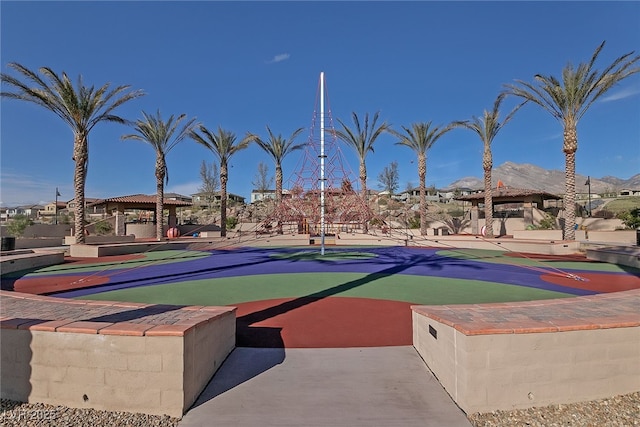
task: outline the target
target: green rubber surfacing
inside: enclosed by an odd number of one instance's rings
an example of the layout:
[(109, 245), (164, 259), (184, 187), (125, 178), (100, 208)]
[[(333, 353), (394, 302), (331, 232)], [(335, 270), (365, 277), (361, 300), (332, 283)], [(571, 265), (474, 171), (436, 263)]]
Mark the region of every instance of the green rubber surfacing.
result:
[(246, 302), (282, 298), (295, 298), (305, 296), (324, 297), (328, 296), (365, 298), (400, 301), (423, 305), (460, 304), (533, 300), (573, 297), (571, 294), (485, 281), (395, 274), (391, 276), (360, 273), (290, 273), (246, 276), (210, 279), (132, 288), (89, 295), (81, 299), (125, 301), (164, 304), (193, 305), (231, 305)]

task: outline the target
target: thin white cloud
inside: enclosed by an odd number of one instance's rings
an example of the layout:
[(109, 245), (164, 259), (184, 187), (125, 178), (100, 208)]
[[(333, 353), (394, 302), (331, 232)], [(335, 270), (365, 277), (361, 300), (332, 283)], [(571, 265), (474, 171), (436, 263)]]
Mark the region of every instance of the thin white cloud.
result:
[(269, 64), (281, 62), (289, 59), (290, 58), (290, 54), (286, 53), (281, 53), (283, 54), (278, 54), (274, 56), (271, 60), (267, 61), (267, 64)]
[[(462, 161), (453, 161), (449, 162), (443, 163), (438, 163), (432, 162), (435, 164), (431, 165), (427, 164), (428, 169), (430, 167), (436, 169), (447, 169), (460, 166), (462, 163)], [(412, 159), (411, 163), (413, 164), (414, 162)]]
[[(9, 207), (21, 205), (43, 204), (49, 203), (55, 199), (55, 191), (56, 185), (44, 178), (31, 177), (31, 176), (3, 171), (0, 177), (0, 205)], [(66, 191), (62, 187), (58, 187), (60, 192)], [(67, 199), (63, 197), (60, 199)]]
[(197, 193), (203, 182), (193, 181), (195, 182), (190, 182), (174, 185), (170, 185), (165, 189), (165, 193), (169, 192), (189, 196), (192, 194)]
[(562, 140), (563, 136), (563, 133), (556, 133), (543, 138), (542, 137), (542, 141), (561, 140)]
[(621, 90), (611, 94), (600, 99), (601, 102), (608, 102), (620, 100), (640, 94), (640, 88), (627, 88), (622, 90)]

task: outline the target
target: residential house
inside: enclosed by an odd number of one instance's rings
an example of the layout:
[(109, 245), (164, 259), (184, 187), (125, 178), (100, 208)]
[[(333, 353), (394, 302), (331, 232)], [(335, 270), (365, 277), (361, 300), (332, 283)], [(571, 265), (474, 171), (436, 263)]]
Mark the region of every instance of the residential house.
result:
[(167, 200), (172, 200), (185, 202), (192, 203), (192, 197), (183, 195), (176, 193), (164, 193), (164, 199)]
[[(250, 199), (252, 204), (253, 203), (264, 200), (275, 200), (276, 196), (276, 191), (271, 189), (265, 190), (258, 190), (254, 189), (251, 193)], [(283, 199), (290, 198), (292, 197), (291, 191), (287, 189), (282, 189), (282, 195)]]
[(55, 201), (44, 206), (44, 209), (40, 211), (40, 216), (48, 218), (53, 217), (57, 214), (59, 214), (63, 211), (65, 211), (67, 207), (67, 203), (62, 201), (57, 201), (57, 207)]
[[(209, 197), (210, 193), (205, 193), (201, 192), (197, 193), (191, 194), (191, 203), (195, 206), (208, 206), (210, 202)], [(228, 202), (244, 204), (245, 202), (245, 198), (236, 194), (228, 192), (227, 195), (227, 200)], [(219, 205), (221, 199), (220, 192), (216, 192), (214, 195), (213, 204)]]
[[(85, 197), (85, 214), (101, 214), (105, 212), (103, 208), (95, 204), (101, 201), (101, 199)], [(68, 211), (73, 212), (76, 207), (76, 203), (74, 198), (66, 202), (66, 207)]]
[[(250, 202), (253, 203), (260, 201), (266, 200), (268, 199), (275, 200), (276, 196), (276, 191), (274, 190), (269, 189), (263, 190), (259, 190), (253, 189), (250, 196)], [(286, 190), (283, 190), (283, 196), (285, 191)]]
[(621, 197), (630, 196), (640, 196), (640, 189), (622, 189), (619, 193), (619, 194)]

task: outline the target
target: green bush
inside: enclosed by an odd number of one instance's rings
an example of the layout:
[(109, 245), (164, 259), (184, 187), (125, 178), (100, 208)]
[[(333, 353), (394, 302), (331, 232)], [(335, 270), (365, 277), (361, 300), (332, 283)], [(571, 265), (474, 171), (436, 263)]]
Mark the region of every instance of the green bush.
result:
[(236, 227), (238, 223), (238, 219), (234, 216), (231, 216), (226, 218), (226, 228), (228, 229), (232, 229)]
[(112, 233), (113, 232), (113, 228), (109, 222), (105, 221), (101, 221), (95, 224), (95, 231), (97, 235), (107, 235)]
[(33, 221), (28, 217), (21, 214), (19, 214), (12, 217), (11, 221), (8, 223), (7, 228), (9, 234), (15, 237), (20, 237), (28, 226), (33, 225)]
[(555, 217), (547, 213), (543, 219), (541, 219), (536, 229), (543, 230), (548, 230), (555, 229), (556, 221)]
[(420, 223), (420, 217), (419, 215), (415, 215), (409, 218), (408, 219), (407, 224), (408, 228), (413, 229), (419, 229), (421, 224)]
[(617, 218), (621, 220), (626, 227), (630, 229), (636, 229), (640, 228), (640, 207), (629, 211), (622, 212), (617, 215)]

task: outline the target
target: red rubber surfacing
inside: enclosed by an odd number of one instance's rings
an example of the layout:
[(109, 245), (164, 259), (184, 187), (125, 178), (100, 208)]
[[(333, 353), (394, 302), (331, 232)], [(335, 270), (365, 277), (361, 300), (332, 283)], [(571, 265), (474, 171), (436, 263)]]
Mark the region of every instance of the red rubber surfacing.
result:
[(90, 257), (92, 258), (84, 257), (65, 257), (65, 263), (88, 264), (110, 263), (128, 261), (132, 260), (145, 259), (145, 256), (142, 254), (126, 254), (124, 255), (117, 255), (97, 257)]
[(28, 278), (20, 278), (13, 283), (14, 291), (35, 294), (46, 294), (50, 293), (95, 286), (109, 283), (109, 277), (96, 275), (92, 276), (52, 276)]
[[(53, 274), (49, 276), (19, 278), (13, 284), (14, 291), (35, 294), (45, 294), (101, 285), (109, 283), (110, 279), (108, 275), (100, 275), (89, 272), (84, 275), (59, 275)], [(113, 263), (133, 260), (144, 259), (146, 256), (139, 254), (130, 254), (126, 255), (119, 255), (94, 258), (76, 257), (65, 257), (64, 264), (88, 264)]]
[(302, 297), (298, 298), (266, 300), (237, 304), (237, 347), (288, 348), (326, 348), (359, 347), (402, 346), (412, 344), (411, 304), (404, 302), (359, 298), (334, 297), (320, 298)]
[(640, 277), (629, 275), (584, 272), (580, 272), (576, 274), (579, 279), (559, 274), (545, 274), (540, 276), (542, 280), (554, 284), (572, 288), (581, 289), (602, 293), (625, 291), (640, 288)]

